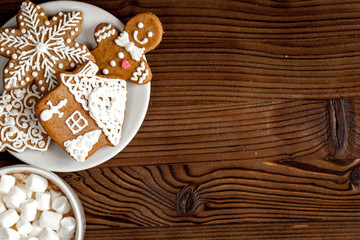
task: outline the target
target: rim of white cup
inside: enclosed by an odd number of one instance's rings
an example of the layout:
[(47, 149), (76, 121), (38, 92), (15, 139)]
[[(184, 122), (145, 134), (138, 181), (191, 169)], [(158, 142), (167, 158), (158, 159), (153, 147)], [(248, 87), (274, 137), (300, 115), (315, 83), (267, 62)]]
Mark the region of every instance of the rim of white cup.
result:
[(86, 227), (86, 223), (84, 210), (80, 200), (75, 192), (69, 184), (64, 180), (58, 176), (54, 173), (43, 169), (28, 165), (24, 164), (19, 164), (17, 165), (8, 166), (0, 168), (0, 176), (5, 174), (16, 173), (34, 173), (42, 176), (46, 178), (51, 182), (58, 186), (59, 188), (68, 199), (71, 205), (77, 225), (75, 235), (75, 240), (83, 240), (84, 238)]

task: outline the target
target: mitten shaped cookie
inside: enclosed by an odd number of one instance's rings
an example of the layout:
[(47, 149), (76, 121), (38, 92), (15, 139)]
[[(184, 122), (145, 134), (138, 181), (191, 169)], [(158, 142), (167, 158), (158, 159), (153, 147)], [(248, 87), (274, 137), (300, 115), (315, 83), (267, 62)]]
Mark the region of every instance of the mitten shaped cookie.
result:
[(95, 58), (96, 62), (99, 67), (102, 74), (118, 76), (123, 79), (131, 81), (138, 84), (147, 84), (152, 78), (152, 74), (144, 54), (152, 50), (157, 47), (162, 39), (163, 31), (162, 25), (159, 19), (152, 13), (141, 13), (130, 19), (126, 25), (124, 31), (120, 34), (114, 27), (109, 24), (103, 23), (97, 26), (95, 30), (95, 39), (98, 45), (91, 53)]
[(23, 88), (27, 87), (31, 82), (35, 81), (40, 93), (45, 93), (56, 86), (56, 73), (68, 69), (73, 69), (81, 64), (90, 60), (94, 60), (86, 46), (78, 43), (74, 41), (81, 31), (82, 12), (60, 12), (49, 20), (43, 9), (27, 0), (22, 3), (21, 8), (17, 16), (18, 28), (4, 28), (0, 29), (0, 55), (10, 58), (9, 62), (4, 69), (4, 89), (9, 90)]
[(36, 101), (38, 101), (41, 96), (37, 89), (36, 85), (33, 83), (22, 89), (16, 89), (9, 91), (4, 91), (0, 99), (0, 151), (11, 150), (17, 152), (22, 152), (27, 149), (30, 149), (42, 151), (46, 151), (49, 145), (51, 139), (43, 129), (35, 117), (34, 109)]
[(78, 161), (83, 161), (89, 157), (104, 145), (114, 146), (119, 144), (125, 115), (127, 94), (126, 87), (126, 81), (115, 77), (95, 75), (99, 69), (93, 62), (90, 61), (83, 65), (72, 73), (62, 73), (58, 75), (59, 85), (37, 103), (35, 110), (36, 115), (39, 121), (51, 138), (71, 156)]

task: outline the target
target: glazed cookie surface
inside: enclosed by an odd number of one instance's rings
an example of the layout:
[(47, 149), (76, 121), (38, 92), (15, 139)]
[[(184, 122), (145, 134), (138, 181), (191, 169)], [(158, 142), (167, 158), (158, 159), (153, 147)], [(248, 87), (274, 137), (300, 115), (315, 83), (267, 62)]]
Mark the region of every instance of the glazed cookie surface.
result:
[(56, 86), (56, 75), (59, 71), (63, 71), (69, 69), (74, 69), (81, 64), (90, 60), (94, 60), (86, 46), (75, 42), (75, 38), (79, 35), (81, 30), (82, 16), (82, 12), (60, 12), (55, 16), (49, 19), (42, 8), (27, 0), (22, 3), (21, 8), (17, 16), (18, 28), (4, 28), (0, 29), (0, 55), (10, 58), (9, 62), (4, 69), (4, 89), (8, 90), (24, 88), (31, 84), (34, 80), (41, 94), (48, 92)]
[(11, 150), (17, 152), (22, 152), (26, 149), (30, 149), (42, 151), (46, 151), (51, 139), (43, 129), (36, 118), (34, 111), (35, 103), (39, 100), (41, 96), (35, 84), (29, 84), (26, 88), (20, 89), (16, 89), (9, 91), (4, 91), (0, 99), (0, 151)]
[(124, 31), (120, 34), (112, 25), (105, 23), (99, 24), (95, 30), (95, 39), (98, 45), (92, 52), (101, 73), (105, 75), (111, 75), (118, 76), (123, 79), (132, 81), (137, 84), (147, 84), (152, 78), (152, 74), (144, 53), (149, 52), (158, 46), (162, 39), (163, 31), (162, 25), (158, 17), (151, 13), (141, 13), (130, 19), (126, 25)]
[(93, 62), (90, 61), (83, 65), (72, 73), (62, 73), (58, 75), (59, 82), (59, 86), (43, 97), (36, 106), (35, 111), (37, 117), (42, 126), (57, 144), (61, 147), (72, 157), (78, 161), (83, 161), (89, 157), (104, 145), (114, 146), (119, 144), (125, 115), (126, 103), (127, 98), (126, 81), (115, 77), (95, 75), (99, 69)]

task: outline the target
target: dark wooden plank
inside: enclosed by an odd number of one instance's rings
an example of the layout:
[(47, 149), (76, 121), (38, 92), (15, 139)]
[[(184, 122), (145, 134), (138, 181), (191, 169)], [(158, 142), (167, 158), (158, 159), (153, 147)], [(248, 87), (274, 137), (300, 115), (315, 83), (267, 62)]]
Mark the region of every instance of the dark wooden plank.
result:
[(270, 239), (276, 240), (281, 239), (286, 239), (307, 240), (311, 239), (322, 240), (330, 240), (347, 239), (349, 240), (358, 239), (360, 233), (358, 227), (359, 221), (343, 222), (339, 223), (338, 221), (327, 222), (306, 222), (293, 224), (285, 223), (264, 223), (242, 224), (211, 225), (207, 226), (182, 226), (167, 228), (156, 227), (150, 228), (126, 228), (120, 230), (116, 228), (104, 229), (89, 229), (85, 238), (89, 240), (106, 239), (115, 239), (119, 240), (138, 239), (150, 240), (187, 239), (201, 240), (206, 239), (231, 240), (245, 239), (249, 240)]
[(335, 163), (329, 160), (291, 160), (291, 162), (254, 160), (246, 161), (230, 161), (202, 163), (191, 163), (184, 165), (165, 165), (101, 168), (97, 168), (72, 174), (60, 173), (76, 190), (84, 205), (87, 215), (88, 229), (96, 228), (121, 227), (155, 227), (164, 226), (223, 224), (253, 222), (293, 223), (308, 221), (343, 221), (360, 220), (360, 199), (358, 183), (358, 169), (359, 159), (346, 163)]

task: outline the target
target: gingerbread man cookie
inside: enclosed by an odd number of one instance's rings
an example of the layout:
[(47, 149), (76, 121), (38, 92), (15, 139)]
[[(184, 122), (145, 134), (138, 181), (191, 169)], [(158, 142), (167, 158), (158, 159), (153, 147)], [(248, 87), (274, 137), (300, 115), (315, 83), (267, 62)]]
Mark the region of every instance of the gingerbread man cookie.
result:
[(14, 28), (4, 28), (0, 29), (0, 55), (10, 58), (10, 61), (4, 69), (4, 89), (9, 90), (27, 87), (31, 82), (35, 81), (40, 93), (45, 93), (56, 86), (56, 73), (68, 69), (73, 69), (85, 62), (94, 60), (87, 47), (74, 41), (81, 31), (82, 12), (60, 12), (49, 20), (43, 9), (27, 0), (22, 3), (20, 11), (17, 15), (18, 29)]
[(4, 151), (8, 149), (17, 152), (23, 152), (26, 148), (41, 151), (46, 151), (51, 139), (43, 129), (36, 118), (34, 111), (35, 103), (39, 100), (41, 96), (37, 89), (36, 85), (32, 83), (25, 88), (8, 91), (4, 91), (0, 99), (0, 151)]
[(103, 23), (97, 26), (95, 30), (95, 39), (98, 45), (98, 47), (91, 52), (95, 58), (96, 62), (99, 67), (102, 74), (107, 75), (107, 74), (121, 77), (122, 79), (129, 80), (138, 84), (147, 84), (152, 78), (152, 74), (144, 54), (152, 50), (157, 47), (162, 39), (163, 31), (162, 25), (159, 19), (152, 13), (141, 13), (130, 19), (126, 25), (124, 31), (120, 34), (114, 27), (109, 24)]
[(119, 144), (125, 115), (126, 103), (127, 98), (126, 81), (115, 77), (95, 75), (100, 69), (92, 62), (90, 61), (71, 73), (62, 73), (58, 76), (59, 84), (56, 88), (42, 98), (37, 104), (35, 110), (36, 115), (43, 127), (55, 142), (77, 161), (83, 161), (89, 157), (104, 145), (114, 146)]

